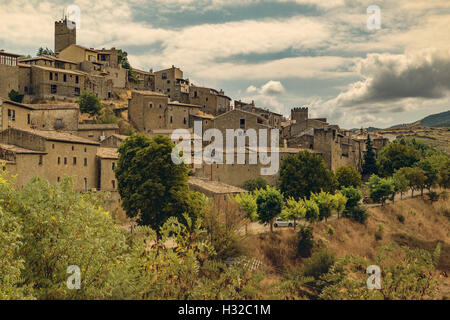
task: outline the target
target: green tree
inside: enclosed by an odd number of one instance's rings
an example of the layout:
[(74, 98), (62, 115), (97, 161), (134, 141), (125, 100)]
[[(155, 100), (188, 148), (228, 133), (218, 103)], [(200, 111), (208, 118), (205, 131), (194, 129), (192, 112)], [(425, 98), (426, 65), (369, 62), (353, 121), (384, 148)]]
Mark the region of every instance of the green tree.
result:
[(415, 196), (414, 195), (414, 191), (417, 190), (423, 190), (426, 178), (425, 174), (423, 170), (417, 167), (408, 167), (403, 169), (403, 172), (409, 184), (409, 188), (411, 189), (411, 197)]
[(393, 178), (394, 184), (394, 188), (396, 193), (400, 193), (401, 199), (403, 199), (403, 193), (407, 191), (409, 187), (409, 182), (405, 174), (405, 168), (401, 168), (394, 173)]
[[(424, 188), (428, 189), (430, 192), (432, 187), (436, 185), (438, 183), (439, 177), (438, 169), (436, 169), (434, 165), (433, 167), (431, 160), (427, 158), (425, 158), (418, 162), (417, 162), (415, 166), (423, 170), (423, 171), (425, 175), (425, 180), (423, 184)], [(423, 188), (422, 190), (422, 196), (423, 194)]]
[(257, 200), (256, 198), (258, 216), (261, 223), (266, 224), (270, 223), (270, 229), (273, 233), (273, 220), (281, 214), (283, 207), (283, 197), (279, 190), (273, 187), (267, 186), (267, 189), (261, 190), (257, 193)]
[(92, 116), (96, 116), (100, 114), (100, 112), (103, 107), (99, 98), (94, 94), (84, 91), (80, 97), (77, 102), (78, 102), (80, 109), (81, 113), (87, 113)]
[(362, 223), (366, 221), (369, 216), (366, 209), (362, 206), (360, 202), (362, 198), (362, 194), (360, 190), (353, 187), (349, 187), (347, 188), (343, 188), (339, 191), (348, 199), (345, 205), (345, 209), (343, 212), (342, 216), (353, 220)]
[(250, 179), (244, 182), (243, 187), (243, 189), (247, 190), (252, 192), (253, 191), (260, 189), (265, 189), (268, 184), (266, 180), (260, 177), (259, 177), (255, 179)]
[(362, 167), (362, 173), (365, 175), (377, 174), (378, 173), (378, 169), (377, 165), (375, 151), (374, 153), (372, 142), (369, 134), (368, 137), (366, 141), (366, 153), (365, 151)]
[(394, 141), (385, 146), (380, 152), (378, 159), (378, 166), (380, 175), (384, 177), (391, 176), (397, 170), (404, 167), (410, 167), (420, 160), (420, 153), (412, 147), (407, 145)]
[(138, 217), (138, 224), (150, 226), (157, 231), (167, 219), (172, 216), (182, 219), (182, 214), (191, 210), (191, 204), (189, 200), (189, 190), (187, 185), (188, 175), (188, 167), (184, 164), (176, 165), (171, 158), (172, 149), (176, 146), (166, 137), (160, 135), (151, 139), (140, 133), (127, 138), (119, 148), (119, 160), (115, 171), (118, 182), (118, 190), (121, 196), (123, 207), (130, 218)]
[(9, 99), (14, 102), (21, 103), (22, 103), (24, 96), (24, 95), (14, 90), (11, 90), (8, 94)]
[(286, 202), (286, 204), (282, 211), (281, 216), (283, 219), (288, 221), (293, 219), (294, 223), (293, 227), (295, 231), (296, 225), (296, 221), (305, 217), (306, 211), (303, 200), (296, 200), (292, 197), (289, 197)]
[(346, 207), (347, 199), (348, 198), (339, 191), (332, 197), (332, 203), (333, 209), (337, 212), (338, 218), (339, 220), (340, 214), (342, 214), (343, 213)]
[(369, 196), (374, 202), (381, 203), (382, 207), (385, 204), (386, 200), (392, 197), (395, 195), (394, 180), (391, 178), (381, 178), (374, 174), (369, 179), (369, 180), (366, 184), (369, 190)]
[(360, 186), (361, 184), (361, 174), (352, 166), (342, 166), (338, 168), (337, 168), (335, 172), (335, 175), (338, 186), (338, 188), (349, 187), (351, 186), (356, 188)]
[(50, 49), (47, 46), (45, 49), (42, 47), (40, 47), (37, 52), (36, 55), (39, 56), (47, 55), (51, 56), (55, 56), (54, 52)]
[(309, 222), (315, 222), (319, 220), (319, 216), (320, 212), (319, 207), (315, 201), (313, 200), (309, 200), (305, 199), (304, 201), (305, 213), (305, 219)]
[[(253, 222), (253, 221), (257, 221), (258, 219), (256, 197), (250, 193), (241, 193), (235, 196), (235, 200), (238, 205), (239, 209), (244, 212), (246, 219)], [(247, 229), (248, 225), (246, 222), (245, 226), (246, 230), (245, 229), (247, 235)]]
[(330, 217), (331, 217), (333, 210), (333, 195), (330, 194), (323, 191), (319, 192), (321, 193), (312, 193), (310, 199), (316, 202), (317, 205), (319, 209), (319, 221), (326, 220)]
[(280, 171), (280, 188), (283, 194), (287, 197), (293, 197), (298, 200), (298, 199), (309, 198), (311, 192), (319, 192), (322, 190), (332, 193), (335, 191), (335, 180), (333, 172), (328, 169), (327, 168), (323, 160), (319, 155), (307, 151), (303, 151), (293, 155), (289, 155), (282, 161)]

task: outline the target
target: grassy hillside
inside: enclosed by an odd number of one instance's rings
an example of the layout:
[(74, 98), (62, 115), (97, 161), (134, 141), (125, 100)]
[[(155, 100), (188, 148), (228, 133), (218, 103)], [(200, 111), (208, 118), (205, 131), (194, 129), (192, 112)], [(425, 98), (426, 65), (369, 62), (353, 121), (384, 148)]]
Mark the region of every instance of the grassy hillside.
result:
[[(433, 252), (439, 241), (441, 245), (441, 255), (437, 269), (434, 276), (439, 282), (439, 290), (437, 298), (450, 298), (450, 278), (446, 277), (444, 273), (450, 274), (450, 200), (441, 200), (433, 204), (418, 197), (379, 207), (369, 208), (370, 216), (368, 222), (364, 225), (345, 219), (335, 219), (328, 222), (321, 222), (314, 225), (314, 236), (317, 246), (326, 248), (338, 257), (353, 254), (374, 260), (379, 247), (395, 242), (400, 245), (405, 245), (411, 248), (421, 248)], [(253, 235), (248, 242), (249, 251), (253, 256), (272, 268), (273, 277), (266, 279), (267, 284), (277, 282), (280, 278), (280, 270), (298, 267), (302, 265), (302, 259), (296, 256), (296, 233), (291, 229), (286, 228), (273, 234), (267, 233)], [(380, 228), (384, 231), (379, 232)]]
[(420, 121), (420, 125), (424, 126), (435, 127), (450, 127), (450, 110), (444, 112), (428, 116), (421, 120)]

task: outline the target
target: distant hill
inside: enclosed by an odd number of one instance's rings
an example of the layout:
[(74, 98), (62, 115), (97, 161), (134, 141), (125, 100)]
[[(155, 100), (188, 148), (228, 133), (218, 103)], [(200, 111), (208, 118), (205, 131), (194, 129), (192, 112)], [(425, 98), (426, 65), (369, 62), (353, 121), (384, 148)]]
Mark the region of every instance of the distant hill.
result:
[(415, 126), (436, 127), (450, 127), (450, 110), (436, 114), (430, 115), (418, 121), (412, 123), (406, 124), (396, 125), (389, 128), (389, 129), (394, 128), (398, 128), (406, 126)]

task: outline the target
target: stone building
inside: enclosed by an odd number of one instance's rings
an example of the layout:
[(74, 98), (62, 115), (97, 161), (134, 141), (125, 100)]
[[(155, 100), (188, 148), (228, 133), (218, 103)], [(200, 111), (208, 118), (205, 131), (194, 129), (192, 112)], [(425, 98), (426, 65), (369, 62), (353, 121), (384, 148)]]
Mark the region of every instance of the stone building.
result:
[(55, 30), (54, 39), (55, 43), (54, 48), (54, 53), (58, 53), (73, 44), (76, 44), (76, 27), (75, 22), (68, 20), (66, 16), (65, 18), (59, 21), (55, 21)]
[(248, 192), (241, 188), (223, 183), (218, 181), (212, 181), (204, 178), (190, 177), (188, 181), (188, 184), (191, 190), (202, 193), (213, 200), (217, 208), (221, 208), (229, 201), (229, 197), (235, 196), (238, 194)]
[(62, 103), (60, 104), (28, 104), (27, 106), (32, 109), (31, 114), (31, 128), (39, 130), (52, 130), (63, 131), (72, 133), (76, 133), (78, 129), (79, 108), (78, 104), (72, 103)]
[(0, 49), (0, 98), (8, 99), (8, 95), (11, 90), (19, 91), (19, 76), (18, 59), (21, 55), (6, 52)]
[(136, 83), (128, 82), (128, 86), (130, 89), (139, 90), (148, 90), (155, 91), (155, 76), (152, 71), (146, 71), (133, 68), (132, 70), (132, 74), (134, 75), (138, 82)]
[(189, 124), (190, 116), (196, 114), (200, 111), (200, 106), (172, 101), (171, 102), (168, 96), (158, 92), (148, 91), (142, 91), (134, 90), (129, 101), (128, 114), (130, 122), (135, 126), (138, 131), (147, 133), (155, 129), (170, 129), (189, 128)]
[(198, 105), (202, 107), (202, 111), (216, 116), (217, 115), (227, 112), (231, 110), (231, 99), (225, 95), (223, 91), (218, 91), (214, 89), (210, 88), (202, 87), (192, 85), (189, 89), (189, 101), (190, 103)]
[(246, 103), (241, 101), (242, 100), (236, 101), (235, 99), (234, 104), (234, 108), (236, 109), (240, 109), (249, 112), (255, 113), (265, 118), (266, 119), (266, 123), (270, 126), (279, 129), (281, 129), (281, 124), (283, 120), (283, 116), (282, 115), (266, 109), (256, 107), (254, 101), (250, 103)]
[(53, 131), (29, 130), (10, 128), (0, 132), (0, 158), (8, 161), (6, 168), (9, 174), (13, 175), (17, 174), (16, 185), (19, 188), (25, 185), (31, 177), (38, 176), (47, 179), (50, 183), (58, 182), (65, 176), (74, 176), (74, 188), (79, 191), (85, 191), (97, 187), (97, 170), (96, 155), (99, 143), (70, 134)]
[(97, 151), (96, 158), (97, 156), (97, 170), (98, 174), (97, 189), (101, 191), (106, 191), (110, 193), (110, 198), (107, 204), (107, 209), (111, 211), (116, 210), (122, 211), (120, 193), (119, 195), (117, 181), (115, 175), (115, 170), (118, 160), (118, 153), (116, 148), (110, 148), (100, 147)]
[(101, 147), (106, 148), (117, 148), (122, 144), (124, 140), (126, 140), (129, 136), (117, 134), (112, 134), (102, 141), (100, 143)]
[(119, 133), (119, 126), (116, 124), (78, 124), (78, 131), (76, 134), (81, 137), (95, 141), (100, 142), (113, 135)]
[(154, 72), (154, 78), (155, 84), (154, 91), (162, 93), (166, 95), (173, 101), (177, 101), (185, 103), (189, 103), (189, 80), (183, 78), (183, 71), (179, 68), (172, 65), (171, 68), (158, 71)]
[[(282, 160), (287, 156), (291, 154), (295, 154), (305, 149), (295, 148), (286, 148), (282, 147), (275, 151), (274, 151), (269, 148), (263, 150), (250, 148), (246, 148), (245, 150), (223, 150), (223, 164), (203, 164), (203, 166), (195, 170), (195, 176), (201, 178), (212, 180), (235, 186), (242, 187), (245, 182), (250, 179), (254, 179), (260, 177), (267, 181), (271, 185), (276, 185), (276, 183), (279, 178), (279, 171), (273, 175), (261, 175), (261, 169), (270, 167), (270, 164), (266, 165), (262, 164), (258, 155), (256, 153), (257, 163), (255, 164), (250, 163), (250, 156), (258, 151), (263, 151), (268, 157), (272, 157), (272, 152), (276, 152), (276, 156), (280, 165)], [(227, 154), (228, 152), (234, 159), (234, 163), (232, 164), (226, 162)], [(243, 164), (238, 164), (238, 157), (240, 157), (243, 156), (245, 160)]]
[(6, 100), (0, 99), (0, 131), (4, 130), (8, 128), (31, 129), (31, 115), (34, 109), (26, 105)]

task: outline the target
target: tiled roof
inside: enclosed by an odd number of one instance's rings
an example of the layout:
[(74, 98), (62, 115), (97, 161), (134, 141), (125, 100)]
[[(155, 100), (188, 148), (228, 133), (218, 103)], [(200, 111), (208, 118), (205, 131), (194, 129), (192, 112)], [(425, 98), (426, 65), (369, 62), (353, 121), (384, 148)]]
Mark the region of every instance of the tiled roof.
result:
[(4, 144), (0, 144), (0, 148), (4, 150), (6, 150), (19, 154), (46, 154), (46, 152), (32, 150), (20, 147), (14, 145)]
[(118, 159), (118, 155), (119, 156), (117, 148), (109, 148), (100, 147), (97, 151), (97, 157), (105, 159)]
[(119, 127), (118, 124), (79, 124), (78, 126), (78, 130), (100, 130), (113, 129), (117, 129), (118, 131)]
[(43, 66), (35, 65), (30, 66), (33, 68), (36, 68), (48, 71), (64, 73), (72, 74), (77, 75), (87, 75), (87, 73), (81, 71), (69, 70), (57, 68)]
[(26, 105), (35, 110), (55, 110), (70, 109), (74, 109), (78, 110), (79, 109), (79, 105), (74, 103), (66, 103), (64, 104), (28, 104)]
[(190, 177), (188, 181), (188, 184), (213, 193), (218, 194), (240, 193), (247, 192), (247, 191), (241, 188), (226, 184), (221, 182), (208, 180), (195, 177)]
[(149, 90), (134, 90), (131, 92), (140, 94), (142, 95), (151, 96), (162, 96), (167, 97), (166, 95), (162, 93)]
[(91, 140), (74, 135), (67, 133), (60, 132), (54, 131), (46, 131), (38, 130), (24, 129), (10, 128), (6, 130), (9, 130), (20, 131), (36, 135), (50, 141), (58, 141), (76, 143), (80, 144), (99, 145), (99, 143)]

